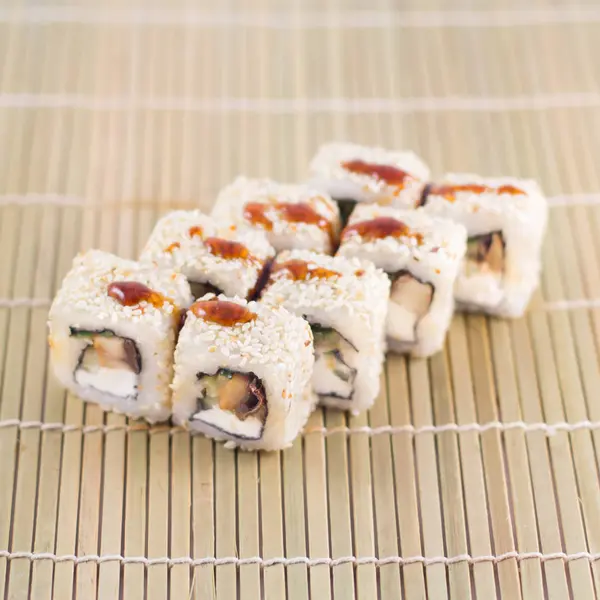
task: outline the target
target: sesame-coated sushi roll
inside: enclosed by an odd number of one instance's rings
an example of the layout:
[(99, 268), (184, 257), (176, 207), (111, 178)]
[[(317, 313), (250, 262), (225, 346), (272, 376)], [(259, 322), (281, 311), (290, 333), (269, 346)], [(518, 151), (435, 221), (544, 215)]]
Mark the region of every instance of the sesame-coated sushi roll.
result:
[(356, 203), (374, 203), (411, 208), (417, 206), (430, 173), (428, 167), (411, 151), (389, 151), (376, 147), (368, 147), (355, 144), (333, 142), (321, 146), (310, 165), (310, 185), (326, 192), (340, 205), (343, 223), (345, 222)]
[(212, 212), (213, 217), (256, 228), (267, 233), (269, 241), (277, 251), (289, 249), (305, 249), (332, 254), (337, 246), (340, 229), (339, 211), (337, 205), (328, 195), (301, 184), (282, 184), (266, 179), (249, 179), (240, 177), (221, 191)]
[(397, 352), (408, 352), (416, 356), (429, 356), (442, 348), (454, 309), (453, 287), (466, 249), (466, 231), (463, 226), (444, 219), (432, 217), (422, 209), (410, 210), (374, 205), (359, 205), (354, 210), (342, 235), (342, 240), (338, 255), (368, 259), (388, 273), (391, 281), (391, 289), (386, 327), (387, 331), (388, 348)]
[(531, 296), (538, 284), (541, 265), (541, 248), (547, 220), (547, 201), (535, 181), (510, 178), (484, 178), (469, 174), (457, 175), (448, 175), (438, 184), (430, 186), (424, 199), (425, 209), (429, 214), (449, 218), (465, 226), (468, 233), (467, 253), (455, 285), (455, 296), (459, 308), (481, 311), (507, 317), (517, 317), (523, 314)]
[(259, 303), (208, 294), (191, 306), (180, 334), (175, 354), (175, 376), (173, 382), (173, 417), (176, 422), (215, 439), (228, 441), (228, 447), (274, 450), (288, 447), (299, 433), (316, 404), (316, 399), (309, 385), (314, 363), (312, 336), (309, 325), (303, 320), (280, 307), (272, 308)]
[(49, 313), (49, 339), (51, 362), (57, 377), (63, 385), (84, 400), (97, 403), (104, 408), (136, 417), (143, 417), (152, 422), (167, 419), (170, 414), (170, 385), (172, 377), (173, 355), (181, 307), (189, 306), (192, 300), (188, 284), (183, 276), (174, 272), (141, 265), (104, 252), (94, 250), (78, 256), (55, 298)]
[(390, 284), (386, 274), (369, 262), (354, 258), (336, 257), (296, 250), (281, 253), (275, 260), (269, 281), (261, 299), (266, 304), (281, 306), (308, 320), (313, 330), (315, 354), (315, 366), (312, 380), (314, 389), (322, 404), (356, 412), (371, 407), (378, 393), (385, 348), (385, 321)]
[(158, 221), (142, 253), (140, 260), (180, 271), (189, 281), (194, 297), (198, 298), (206, 293), (222, 293), (244, 297), (249, 297), (253, 294), (265, 267), (274, 256), (274, 250), (262, 232), (240, 228), (236, 224), (220, 222), (198, 210), (171, 212)]

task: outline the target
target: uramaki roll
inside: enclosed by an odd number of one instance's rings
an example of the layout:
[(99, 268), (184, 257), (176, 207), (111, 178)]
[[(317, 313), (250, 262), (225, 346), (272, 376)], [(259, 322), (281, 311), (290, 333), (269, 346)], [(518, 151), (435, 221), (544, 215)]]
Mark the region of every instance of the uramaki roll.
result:
[(410, 151), (390, 151), (377, 147), (370, 147), (347, 143), (332, 142), (321, 146), (310, 164), (310, 185), (331, 195), (339, 203), (344, 224), (356, 203), (376, 203), (399, 207), (412, 208), (418, 205), (424, 188), (430, 174), (429, 169), (417, 155)]
[(225, 441), (229, 447), (273, 450), (288, 447), (299, 433), (317, 402), (309, 386), (314, 363), (312, 336), (309, 326), (304, 320), (279, 307), (271, 307), (242, 299), (208, 294), (191, 306), (180, 334), (175, 353), (175, 375), (173, 383), (173, 417), (175, 422), (213, 438)]
[(84, 400), (94, 402), (106, 409), (136, 417), (143, 417), (152, 422), (164, 420), (170, 416), (170, 385), (172, 377), (173, 354), (181, 309), (189, 305), (192, 299), (188, 284), (183, 276), (172, 271), (148, 267), (95, 249), (75, 258), (72, 268), (65, 278), (52, 304), (49, 315), (49, 338), (51, 362), (56, 376), (64, 386)]
[(249, 179), (240, 177), (221, 191), (212, 212), (213, 217), (252, 227), (265, 232), (270, 242), (277, 251), (289, 249), (306, 249), (331, 254), (335, 251), (339, 240), (340, 226), (339, 210), (335, 202), (325, 193), (301, 184), (281, 184), (268, 179)]
[(158, 221), (141, 255), (140, 261), (180, 271), (188, 279), (195, 299), (209, 292), (240, 296), (246, 298), (252, 296), (263, 271), (273, 257), (275, 252), (262, 232), (239, 227), (235, 224), (216, 220), (198, 210), (171, 212)]
[(536, 181), (505, 177), (499, 178), (485, 178), (470, 174), (448, 174), (438, 183), (430, 185), (424, 198), (424, 208), (429, 214), (448, 218), (464, 226), (468, 233), (467, 251), (455, 287), (455, 296), (458, 308), (484, 312), (506, 317), (517, 317), (523, 314), (531, 296), (538, 284), (541, 267), (541, 249), (547, 221), (547, 202)]
[(392, 281), (386, 329), (389, 349), (402, 353), (410, 353), (417, 356), (428, 356), (442, 349), (454, 310), (454, 286), (466, 248), (466, 231), (463, 226), (449, 220), (430, 216), (422, 208), (410, 210), (364, 204), (356, 206), (342, 235), (342, 241), (338, 251), (339, 255), (369, 260), (386, 272)]
[(282, 306), (309, 322), (313, 330), (315, 350), (315, 366), (312, 381), (314, 390), (323, 405), (330, 406), (357, 412), (369, 408), (377, 398), (385, 349), (385, 323), (390, 284), (386, 274), (369, 262), (354, 258), (334, 257), (306, 251), (295, 250), (280, 253), (273, 264), (270, 278), (260, 301), (273, 306)]

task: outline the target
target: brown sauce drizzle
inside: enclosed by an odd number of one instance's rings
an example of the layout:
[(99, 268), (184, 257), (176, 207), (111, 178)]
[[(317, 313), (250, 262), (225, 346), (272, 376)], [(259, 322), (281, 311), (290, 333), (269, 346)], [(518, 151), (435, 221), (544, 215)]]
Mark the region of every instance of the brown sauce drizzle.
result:
[(341, 273), (323, 267), (315, 266), (311, 266), (308, 262), (297, 259), (293, 259), (282, 263), (276, 264), (271, 271), (273, 275), (278, 272), (284, 272), (284, 276), (295, 281), (301, 281), (309, 279), (328, 279), (337, 276), (341, 276)]
[(174, 249), (179, 248), (180, 248), (180, 243), (178, 242), (173, 242), (167, 247), (166, 247), (164, 251), (167, 252), (172, 253)]
[(498, 188), (497, 189), (497, 193), (500, 194), (521, 195), (525, 195), (524, 191), (511, 185), (503, 185)]
[(377, 217), (370, 220), (362, 221), (346, 227), (342, 233), (342, 241), (355, 234), (359, 235), (365, 242), (388, 237), (399, 238), (404, 237), (416, 239), (418, 245), (423, 244), (423, 234), (412, 232), (410, 228), (403, 222), (391, 217)]
[(273, 227), (272, 221), (266, 216), (265, 212), (271, 205), (255, 202), (249, 202), (244, 207), (244, 218), (254, 225), (262, 225), (267, 231), (271, 231)]
[(256, 319), (257, 315), (251, 311), (246, 307), (233, 302), (214, 299), (212, 300), (195, 302), (189, 309), (195, 316), (209, 322), (213, 322), (226, 327), (231, 327), (240, 324), (247, 323)]
[(203, 233), (203, 231), (202, 227), (198, 226), (193, 226), (189, 228), (188, 233), (190, 237), (202, 237)]
[(317, 226), (328, 234), (333, 246), (335, 239), (335, 235), (333, 229), (332, 223), (321, 215), (307, 203), (287, 203), (283, 202), (265, 203), (252, 202), (245, 205), (244, 210), (244, 215), (245, 219), (254, 225), (262, 225), (267, 231), (271, 231), (273, 227), (273, 222), (266, 214), (267, 210), (272, 210), (276, 212), (279, 218), (291, 223), (304, 223)]
[(246, 246), (238, 242), (215, 237), (209, 237), (204, 240), (204, 242), (211, 254), (228, 260), (237, 259), (245, 259), (252, 258)]
[(403, 186), (407, 179), (413, 179), (411, 174), (398, 168), (389, 165), (369, 163), (359, 159), (342, 162), (342, 167), (350, 172), (358, 174), (371, 176), (392, 186)]
[(449, 185), (432, 185), (428, 191), (428, 195), (435, 195), (442, 196), (450, 202), (454, 202), (456, 198), (456, 193), (461, 192), (469, 192), (474, 194), (493, 193), (498, 194), (523, 195), (527, 194), (524, 191), (511, 185), (503, 185), (496, 188), (481, 184), (463, 184)]
[(152, 305), (156, 308), (162, 307), (165, 302), (171, 302), (161, 294), (141, 283), (133, 281), (123, 281), (110, 283), (107, 290), (108, 295), (124, 306), (134, 306), (144, 301)]
[(248, 293), (247, 299), (252, 300), (258, 300), (260, 297), (263, 290), (267, 285), (269, 280), (272, 264), (272, 259), (268, 259), (264, 264), (262, 269), (256, 281), (254, 288)]

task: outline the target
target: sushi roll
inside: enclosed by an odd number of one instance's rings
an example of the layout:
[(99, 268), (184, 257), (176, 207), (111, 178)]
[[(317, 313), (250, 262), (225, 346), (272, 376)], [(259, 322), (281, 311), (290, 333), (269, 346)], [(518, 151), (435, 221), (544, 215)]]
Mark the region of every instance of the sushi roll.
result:
[(289, 249), (306, 249), (331, 254), (336, 250), (340, 229), (339, 211), (336, 204), (327, 194), (299, 184), (282, 184), (266, 179), (249, 179), (240, 177), (221, 191), (212, 212), (213, 217), (256, 228), (265, 232), (269, 241), (277, 251)]
[(455, 297), (459, 308), (484, 312), (507, 317), (517, 317), (523, 314), (531, 296), (538, 284), (541, 265), (541, 250), (547, 219), (547, 202), (536, 181), (511, 178), (485, 178), (469, 174), (449, 174), (439, 183), (430, 186), (424, 198), (424, 207), (429, 214), (449, 218), (465, 226), (468, 233), (467, 252), (455, 285)]
[(222, 293), (244, 297), (252, 296), (266, 267), (275, 254), (273, 249), (262, 232), (241, 228), (235, 224), (220, 222), (198, 210), (171, 212), (158, 221), (140, 257), (141, 262), (156, 264), (160, 268), (176, 269), (188, 279), (194, 298), (200, 297), (207, 293)]
[(261, 298), (262, 303), (284, 307), (310, 323), (314, 338), (315, 364), (312, 382), (314, 391), (319, 397), (321, 404), (357, 412), (369, 408), (378, 395), (385, 348), (385, 321), (390, 284), (386, 274), (369, 262), (354, 258), (334, 257), (301, 250), (281, 252), (274, 262), (269, 281)]
[(225, 440), (228, 447), (273, 450), (288, 447), (299, 433), (316, 404), (316, 398), (311, 390), (310, 380), (314, 362), (312, 335), (307, 322), (279, 307), (273, 308), (254, 302), (208, 294), (191, 306), (180, 334), (175, 353), (175, 374), (173, 382), (173, 419), (177, 423), (218, 440)]
[(172, 377), (173, 355), (181, 309), (192, 302), (189, 286), (184, 277), (174, 272), (146, 266), (100, 251), (92, 250), (76, 258), (53, 302), (49, 314), (49, 339), (51, 363), (58, 379), (65, 387), (84, 400), (96, 403), (104, 408), (136, 417), (143, 417), (152, 422), (164, 420), (170, 416), (170, 385)]
[(386, 326), (388, 348), (398, 353), (410, 353), (416, 356), (429, 356), (442, 348), (454, 309), (453, 287), (466, 250), (466, 231), (463, 226), (444, 219), (432, 217), (421, 208), (414, 210), (399, 209), (373, 205), (357, 205), (351, 216), (348, 225), (343, 232), (338, 255), (370, 260), (389, 275), (391, 286)]
[(429, 168), (411, 151), (389, 151), (376, 147), (368, 147), (355, 144), (333, 142), (321, 146), (310, 165), (310, 185), (329, 194), (338, 202), (342, 215), (342, 221), (345, 223), (355, 204), (364, 202), (412, 208), (418, 205), (425, 185), (430, 175)]

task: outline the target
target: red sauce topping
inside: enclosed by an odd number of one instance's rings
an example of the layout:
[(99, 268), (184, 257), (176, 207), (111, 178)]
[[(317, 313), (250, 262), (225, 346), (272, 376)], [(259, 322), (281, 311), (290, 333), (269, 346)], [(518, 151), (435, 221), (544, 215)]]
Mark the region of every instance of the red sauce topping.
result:
[(452, 202), (455, 201), (455, 196), (457, 192), (469, 192), (474, 194), (493, 193), (497, 194), (524, 195), (524, 191), (511, 185), (503, 185), (496, 188), (491, 187), (481, 184), (462, 184), (458, 185), (441, 185), (437, 186), (433, 185), (428, 192), (429, 195), (437, 195), (442, 196), (447, 200)]
[(415, 233), (404, 223), (391, 217), (377, 217), (371, 220), (362, 221), (346, 227), (342, 233), (342, 241), (355, 234), (360, 236), (366, 241), (370, 241), (390, 237), (398, 238), (403, 237), (411, 237), (415, 239), (420, 246), (423, 242), (423, 235), (420, 233)]
[(214, 299), (212, 300), (195, 302), (189, 309), (195, 316), (209, 322), (213, 322), (223, 326), (230, 327), (235, 325), (247, 323), (256, 319), (257, 315), (246, 308), (246, 307), (233, 302)]
[(166, 247), (164, 251), (167, 252), (172, 253), (174, 249), (179, 248), (180, 248), (180, 243), (178, 242), (174, 242), (167, 247)]
[(262, 225), (267, 231), (271, 231), (273, 227), (273, 222), (265, 213), (270, 210), (276, 212), (279, 218), (291, 223), (304, 223), (317, 226), (321, 229), (327, 232), (333, 245), (334, 239), (334, 235), (332, 223), (322, 216), (307, 203), (287, 203), (283, 202), (265, 203), (252, 202), (245, 205), (244, 210), (244, 218), (254, 225)]
[(351, 172), (363, 175), (368, 175), (384, 182), (389, 185), (396, 186), (403, 186), (406, 179), (412, 179), (412, 176), (407, 172), (392, 166), (380, 164), (369, 163), (359, 159), (342, 162), (342, 167)]
[(251, 256), (246, 246), (237, 242), (215, 237), (209, 237), (204, 242), (211, 254), (227, 259), (246, 259)]
[(203, 231), (202, 227), (198, 226), (191, 226), (188, 232), (190, 237), (195, 237), (193, 236), (202, 237)]
[(282, 263), (276, 264), (272, 271), (272, 275), (280, 271), (284, 271), (286, 277), (295, 281), (299, 281), (316, 278), (321, 279), (328, 279), (335, 276), (341, 276), (341, 273), (322, 267), (310, 265), (308, 262), (297, 259), (293, 259)]
[(141, 283), (133, 281), (123, 281), (110, 283), (107, 290), (108, 295), (124, 306), (134, 306), (144, 301), (158, 308), (162, 307), (164, 303), (170, 301), (161, 294), (153, 290)]

